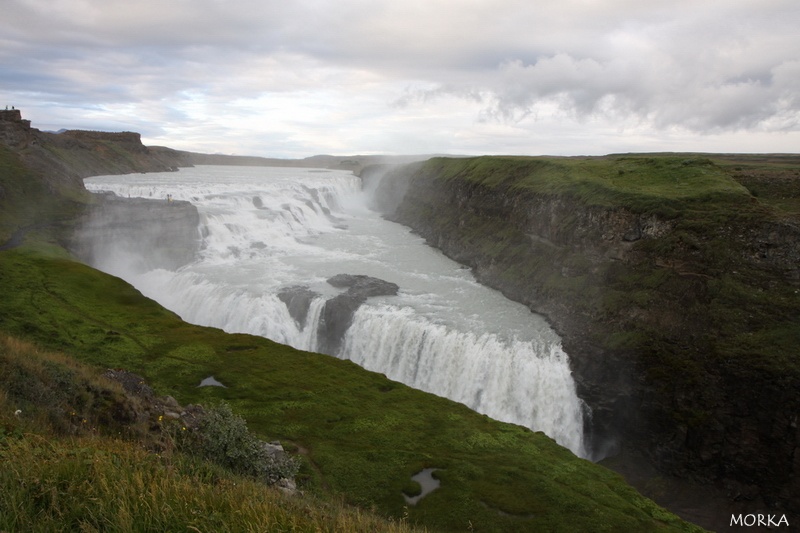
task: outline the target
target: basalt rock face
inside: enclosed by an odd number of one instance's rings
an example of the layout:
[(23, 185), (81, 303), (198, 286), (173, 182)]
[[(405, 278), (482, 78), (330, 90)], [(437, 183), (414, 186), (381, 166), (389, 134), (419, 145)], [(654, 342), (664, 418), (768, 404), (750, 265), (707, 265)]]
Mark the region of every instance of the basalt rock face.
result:
[[(139, 133), (125, 132), (117, 133), (71, 130), (60, 133), (44, 132), (30, 126), (30, 121), (23, 120), (19, 110), (0, 111), (0, 158), (6, 171), (0, 177), (0, 235), (13, 234), (10, 246), (16, 245), (23, 240), (26, 232), (34, 228), (38, 231), (53, 233), (58, 242), (64, 243), (75, 218), (88, 208), (93, 213), (124, 209), (115, 204), (92, 205), (96, 203), (85, 189), (82, 178), (98, 175), (167, 171), (190, 164), (185, 153), (164, 148), (143, 146)], [(166, 215), (166, 220), (173, 220), (176, 214), (188, 212), (183, 206)], [(171, 227), (165, 227), (166, 238), (174, 241), (174, 232)], [(132, 214), (135, 226), (146, 221)]]
[(422, 163), (412, 163), (404, 166), (392, 165), (372, 165), (363, 169), (359, 175), (362, 181), (362, 188), (367, 192), (370, 199), (370, 207), (378, 212), (389, 213), (395, 212), (399, 204), (405, 196), (413, 170), (421, 167)]
[(90, 176), (139, 172), (158, 172), (174, 170), (181, 166), (191, 166), (187, 153), (160, 147), (148, 147), (142, 144), (140, 134), (133, 132), (110, 132), (69, 130), (58, 133), (45, 132), (30, 126), (30, 121), (22, 119), (19, 110), (0, 113), (0, 141), (20, 155), (28, 167), (38, 172), (50, 185), (51, 190), (63, 189), (64, 186), (82, 189), (82, 179)]
[(99, 194), (97, 202), (89, 206), (69, 245), (72, 252), (80, 259), (88, 264), (115, 272), (125, 269), (134, 272), (141, 272), (156, 268), (175, 269), (191, 261), (200, 248), (199, 217), (197, 209), (190, 202), (175, 201), (119, 198), (111, 194)]
[[(375, 296), (396, 295), (399, 289), (398, 285), (376, 278), (364, 275), (339, 274), (327, 279), (328, 284), (336, 288), (346, 290), (326, 301), (321, 311), (317, 333), (318, 351), (333, 355), (338, 353), (347, 330), (352, 323), (354, 312), (369, 298)], [(321, 295), (305, 286), (293, 286), (282, 289), (277, 296), (286, 306), (289, 313), (300, 328), (306, 327), (311, 303)]]
[(581, 396), (593, 410), (585, 428), (598, 458), (624, 449), (643, 454), (659, 471), (721, 487), (731, 499), (750, 499), (766, 508), (800, 511), (800, 378), (795, 341), (798, 336), (795, 320), (800, 290), (800, 224), (789, 218), (741, 215), (747, 206), (712, 217), (668, 216), (632, 210), (623, 206), (596, 206), (568, 193), (544, 194), (500, 184), (489, 185), (467, 179), (443, 179), (433, 165), (409, 167), (399, 187), (407, 190), (387, 217), (409, 226), (450, 257), (471, 267), (479, 280), (546, 316), (562, 337)]

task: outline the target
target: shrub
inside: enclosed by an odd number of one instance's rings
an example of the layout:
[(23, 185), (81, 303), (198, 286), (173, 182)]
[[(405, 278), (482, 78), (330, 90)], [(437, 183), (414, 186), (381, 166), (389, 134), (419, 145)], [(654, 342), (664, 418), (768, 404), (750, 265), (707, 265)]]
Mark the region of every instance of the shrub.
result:
[(207, 409), (197, 429), (190, 432), (181, 431), (187, 435), (178, 440), (179, 447), (185, 451), (198, 454), (236, 473), (256, 478), (269, 484), (273, 484), (283, 478), (289, 479), (295, 476), (299, 469), (299, 464), (276, 447), (260, 440), (248, 430), (246, 422), (242, 417), (233, 413), (230, 406), (225, 402)]

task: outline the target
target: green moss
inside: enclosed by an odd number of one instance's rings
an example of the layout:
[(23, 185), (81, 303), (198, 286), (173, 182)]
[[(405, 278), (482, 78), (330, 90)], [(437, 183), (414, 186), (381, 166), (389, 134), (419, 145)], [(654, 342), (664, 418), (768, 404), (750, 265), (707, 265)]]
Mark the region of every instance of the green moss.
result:
[(712, 203), (749, 201), (749, 191), (708, 159), (679, 156), (617, 156), (574, 158), (534, 157), (485, 157), (455, 159), (435, 158), (426, 163), (423, 171), (428, 175), (447, 180), (459, 179), (491, 188), (508, 188), (548, 195), (564, 195), (578, 199), (586, 205), (626, 207), (637, 213), (651, 213), (674, 219), (684, 208)]

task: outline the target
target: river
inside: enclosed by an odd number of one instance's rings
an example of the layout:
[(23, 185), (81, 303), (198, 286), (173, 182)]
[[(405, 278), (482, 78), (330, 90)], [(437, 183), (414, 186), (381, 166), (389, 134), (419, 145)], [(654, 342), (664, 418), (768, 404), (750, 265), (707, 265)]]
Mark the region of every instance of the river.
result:
[[(326, 301), (343, 292), (326, 281), (337, 274), (366, 275), (399, 285), (397, 295), (369, 297), (355, 312), (350, 326), (332, 356), (347, 359), (409, 386), (458, 401), (497, 420), (516, 423), (545, 433), (580, 456), (585, 456), (583, 429), (584, 406), (579, 398), (560, 339), (543, 318), (475, 281), (470, 271), (432, 248), (407, 228), (385, 220), (372, 209), (358, 177), (349, 172), (302, 168), (201, 166), (174, 172), (92, 177), (84, 180), (89, 191), (111, 191), (120, 196), (191, 201), (200, 212), (202, 247), (195, 261), (176, 270), (135, 271), (131, 254), (148, 253), (130, 249), (106, 250), (94, 266), (122, 278), (187, 321), (232, 332), (256, 334), (303, 350), (318, 351), (320, 319)], [(306, 317), (295, 318), (279, 295), (289, 288), (301, 287), (309, 297)]]

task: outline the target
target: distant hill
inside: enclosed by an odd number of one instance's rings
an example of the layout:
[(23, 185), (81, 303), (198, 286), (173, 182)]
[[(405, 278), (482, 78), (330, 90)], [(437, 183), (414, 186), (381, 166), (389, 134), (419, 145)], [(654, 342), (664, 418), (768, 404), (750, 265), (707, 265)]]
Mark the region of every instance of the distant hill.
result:
[[(357, 172), (370, 165), (383, 164), (404, 164), (416, 161), (428, 159), (434, 156), (428, 155), (409, 155), (401, 156), (367, 155), (340, 156), (324, 155), (316, 155), (301, 159), (284, 159), (253, 156), (226, 155), (220, 154), (207, 154), (183, 151), (178, 152), (183, 161), (192, 165), (218, 165), (298, 167), (336, 169), (353, 171)], [(162, 147), (151, 147), (150, 150), (162, 150), (175, 152), (171, 149)]]

